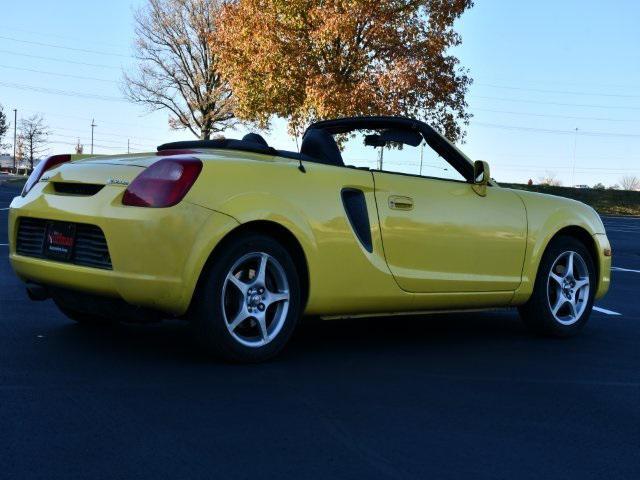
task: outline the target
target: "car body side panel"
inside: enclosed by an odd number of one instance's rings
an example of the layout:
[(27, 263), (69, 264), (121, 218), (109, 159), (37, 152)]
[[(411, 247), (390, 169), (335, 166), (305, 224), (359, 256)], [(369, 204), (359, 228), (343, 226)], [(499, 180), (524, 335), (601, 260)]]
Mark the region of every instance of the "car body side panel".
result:
[[(486, 196), (479, 196), (468, 183), (379, 172), (375, 172), (376, 191), (386, 257), (398, 283), (404, 290), (419, 293), (512, 292), (519, 286), (526, 245), (527, 224), (526, 213), (522, 201), (513, 192), (495, 187), (488, 188)], [(398, 208), (391, 199), (402, 196), (412, 203), (410, 208)]]
[(523, 269), (522, 283), (515, 293), (512, 303), (518, 305), (526, 302), (532, 293), (540, 261), (548, 244), (557, 233), (567, 227), (580, 227), (593, 237), (597, 250), (596, 261), (599, 271), (599, 279), (596, 291), (596, 298), (601, 298), (607, 292), (610, 281), (610, 273), (611, 259), (603, 254), (604, 248), (608, 245), (603, 224), (595, 211), (586, 205), (576, 201), (564, 198), (524, 191), (512, 190), (523, 199), (527, 212), (529, 230), (527, 240), (527, 249)]
[[(283, 226), (294, 235), (303, 248), (310, 273), (310, 288), (306, 314), (360, 313), (411, 310), (414, 296), (402, 291), (395, 282), (384, 259), (374, 194), (373, 178), (369, 171), (336, 167), (313, 163), (305, 163), (306, 174), (300, 171), (297, 162), (280, 159), (269, 161), (236, 160), (228, 162), (221, 159), (214, 162), (205, 162), (200, 180), (188, 194), (188, 200), (231, 216), (243, 225), (253, 221), (270, 221)], [(362, 191), (366, 201), (372, 238), (372, 251), (368, 252), (358, 239), (346, 215), (341, 195), (344, 187)]]

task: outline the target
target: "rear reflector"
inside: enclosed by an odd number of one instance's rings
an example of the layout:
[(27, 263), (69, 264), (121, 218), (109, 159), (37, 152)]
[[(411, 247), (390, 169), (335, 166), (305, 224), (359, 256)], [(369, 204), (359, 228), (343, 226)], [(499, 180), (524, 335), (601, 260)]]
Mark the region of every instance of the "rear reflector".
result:
[(192, 157), (170, 158), (160, 160), (150, 166), (133, 180), (124, 193), (122, 204), (129, 206), (160, 208), (169, 207), (175, 205), (181, 201), (195, 182), (202, 169), (202, 161)]

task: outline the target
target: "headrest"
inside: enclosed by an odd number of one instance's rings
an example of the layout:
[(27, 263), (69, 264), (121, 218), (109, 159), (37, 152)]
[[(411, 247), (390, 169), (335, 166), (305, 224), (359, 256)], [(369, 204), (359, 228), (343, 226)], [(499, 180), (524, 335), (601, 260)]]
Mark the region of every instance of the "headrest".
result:
[(268, 145), (266, 141), (261, 135), (254, 133), (247, 133), (242, 139), (242, 141), (250, 142), (268, 147)]
[(300, 153), (316, 159), (320, 163), (338, 166), (344, 166), (344, 164), (339, 148), (332, 135), (322, 129), (311, 129), (306, 132), (302, 142)]

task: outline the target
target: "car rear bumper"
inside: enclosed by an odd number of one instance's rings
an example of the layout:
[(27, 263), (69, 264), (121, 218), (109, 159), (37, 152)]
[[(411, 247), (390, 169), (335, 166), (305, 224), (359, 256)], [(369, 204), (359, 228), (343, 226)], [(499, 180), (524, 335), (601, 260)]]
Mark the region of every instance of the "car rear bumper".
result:
[[(45, 194), (41, 191), (31, 192), (24, 198), (18, 197), (12, 202), (9, 213), (10, 262), (17, 275), (24, 280), (102, 296), (120, 298), (130, 304), (178, 315), (186, 312), (201, 271), (215, 245), (229, 231), (239, 223), (231, 217), (184, 201), (174, 207), (157, 209), (122, 206), (121, 201), (123, 187), (106, 185), (98, 194), (88, 197)], [(90, 267), (21, 255), (16, 252), (17, 226), (20, 217), (27, 217), (95, 225), (101, 228), (105, 236), (112, 264), (112, 270)]]

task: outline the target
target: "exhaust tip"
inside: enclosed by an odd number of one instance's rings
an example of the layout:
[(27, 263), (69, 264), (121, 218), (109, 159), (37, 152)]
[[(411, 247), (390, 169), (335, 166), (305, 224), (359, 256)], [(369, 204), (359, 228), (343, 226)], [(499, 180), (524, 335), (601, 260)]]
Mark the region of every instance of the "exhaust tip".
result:
[(35, 301), (42, 301), (47, 300), (50, 296), (48, 289), (43, 285), (31, 282), (26, 282), (26, 288), (27, 294), (30, 300)]

